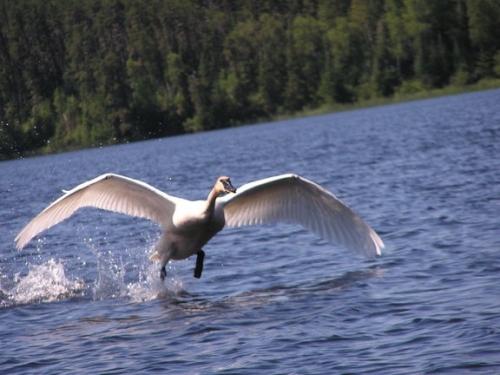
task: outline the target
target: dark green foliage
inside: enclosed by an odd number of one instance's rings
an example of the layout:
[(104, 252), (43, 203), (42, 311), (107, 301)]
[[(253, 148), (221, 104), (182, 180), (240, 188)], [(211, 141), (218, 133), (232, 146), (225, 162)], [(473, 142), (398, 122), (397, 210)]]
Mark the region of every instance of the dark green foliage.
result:
[(220, 1), (192, 0), (19, 0), (0, 2), (0, 160), (40, 149), (50, 151), (116, 143), (226, 127), (305, 109), (439, 87), (472, 83), (480, 79), (500, 76), (500, 3), (496, 0), (339, 0)]

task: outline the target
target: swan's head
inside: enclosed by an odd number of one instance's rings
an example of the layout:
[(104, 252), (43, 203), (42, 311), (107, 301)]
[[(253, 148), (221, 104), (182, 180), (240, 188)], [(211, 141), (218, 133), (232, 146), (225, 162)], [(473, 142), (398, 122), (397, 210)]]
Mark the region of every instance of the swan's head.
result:
[(214, 189), (215, 188), (216, 189), (218, 194), (236, 193), (236, 190), (231, 183), (230, 178), (226, 176), (222, 176), (217, 179)]

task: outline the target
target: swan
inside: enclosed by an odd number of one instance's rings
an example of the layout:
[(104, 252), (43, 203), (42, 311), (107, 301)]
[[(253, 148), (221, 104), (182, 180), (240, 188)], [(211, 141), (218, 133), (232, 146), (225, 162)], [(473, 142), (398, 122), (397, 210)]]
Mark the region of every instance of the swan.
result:
[(149, 258), (161, 264), (160, 279), (164, 280), (166, 276), (166, 265), (171, 260), (181, 260), (197, 254), (194, 276), (199, 279), (202, 275), (204, 255), (203, 246), (226, 225), (230, 227), (253, 225), (274, 222), (288, 222), (301, 224), (324, 239), (342, 245), (347, 248), (370, 257), (379, 256), (384, 245), (377, 233), (346, 205), (325, 189), (317, 184), (295, 174), (286, 174), (267, 178), (248, 183), (236, 190), (227, 176), (222, 176), (217, 179), (206, 200), (191, 201), (169, 195), (144, 182), (116, 174), (108, 173), (83, 183), (68, 191), (46, 208), (26, 225), (15, 238), (16, 246), (19, 250), (23, 249), (30, 240), (45, 230), (68, 218), (79, 208), (90, 206), (156, 221), (164, 229), (156, 245), (156, 252)]

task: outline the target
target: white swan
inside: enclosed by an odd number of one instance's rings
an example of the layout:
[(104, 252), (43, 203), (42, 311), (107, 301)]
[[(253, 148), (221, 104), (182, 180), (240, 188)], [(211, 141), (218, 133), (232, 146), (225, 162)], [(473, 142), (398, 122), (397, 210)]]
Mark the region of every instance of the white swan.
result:
[(218, 178), (206, 200), (191, 201), (171, 196), (141, 181), (114, 174), (105, 174), (80, 185), (69, 191), (50, 205), (24, 227), (16, 237), (17, 248), (21, 249), (36, 235), (69, 217), (79, 208), (90, 206), (157, 221), (162, 227), (163, 232), (156, 245), (156, 251), (150, 258), (161, 263), (161, 279), (165, 279), (166, 273), (165, 265), (171, 260), (185, 259), (197, 253), (195, 277), (200, 278), (202, 271), (204, 254), (202, 247), (225, 226), (242, 226), (274, 222), (296, 222), (327, 240), (341, 244), (351, 250), (370, 256), (380, 255), (384, 244), (378, 235), (355, 213), (332, 194), (320, 186), (297, 175), (287, 174), (260, 180), (244, 185), (236, 192), (229, 178), (224, 176)]

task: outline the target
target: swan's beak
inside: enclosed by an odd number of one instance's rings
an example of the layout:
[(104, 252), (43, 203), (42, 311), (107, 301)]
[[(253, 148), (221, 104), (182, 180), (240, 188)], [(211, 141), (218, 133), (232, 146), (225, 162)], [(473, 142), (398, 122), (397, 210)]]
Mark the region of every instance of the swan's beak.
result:
[(223, 181), (224, 191), (226, 193), (236, 193), (236, 188), (231, 184), (230, 180), (225, 180), (227, 181)]

